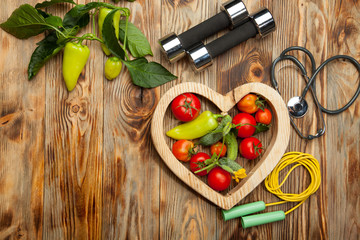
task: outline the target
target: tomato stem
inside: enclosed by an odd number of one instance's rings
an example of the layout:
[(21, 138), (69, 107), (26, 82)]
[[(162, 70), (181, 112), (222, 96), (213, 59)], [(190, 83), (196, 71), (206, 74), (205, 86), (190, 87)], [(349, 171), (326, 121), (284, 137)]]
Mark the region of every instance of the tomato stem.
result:
[(261, 151), (260, 153), (259, 150), (263, 150), (263, 148), (262, 147), (258, 147), (260, 143), (260, 141), (256, 146), (253, 141), (252, 145), (253, 143), (254, 150), (256, 154), (260, 155)]
[(258, 96), (255, 102), (255, 105), (260, 109), (263, 111), (264, 111), (264, 105), (265, 107), (264, 102), (266, 102), (259, 97)]
[(188, 102), (187, 100), (187, 96), (185, 94), (181, 94), (185, 97), (185, 101), (183, 105), (179, 105), (175, 108), (181, 107), (185, 107), (185, 113), (189, 110), (191, 117), (193, 117), (193, 115), (191, 109), (195, 109), (198, 113), (200, 111), (196, 108), (192, 106), (191, 105), (193, 101), (194, 100), (192, 95), (190, 95), (191, 97), (191, 101)]
[(239, 126), (241, 127), (244, 126), (249, 125), (255, 127), (257, 126), (255, 125), (253, 125), (249, 123), (243, 123), (245, 124), (240, 123), (232, 126), (234, 127), (232, 128), (235, 128)]

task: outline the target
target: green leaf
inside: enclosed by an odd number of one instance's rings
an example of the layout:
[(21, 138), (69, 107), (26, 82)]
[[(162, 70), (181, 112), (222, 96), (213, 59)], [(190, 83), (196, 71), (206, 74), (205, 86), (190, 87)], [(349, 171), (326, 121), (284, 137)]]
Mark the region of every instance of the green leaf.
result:
[(211, 164), (215, 162), (217, 159), (217, 154), (215, 153), (214, 152), (210, 159), (206, 159), (204, 162), (204, 163), (206, 166)]
[(161, 65), (155, 62), (149, 62), (144, 58), (140, 58), (132, 61), (124, 61), (124, 63), (127, 67), (130, 73), (133, 83), (138, 86), (146, 88), (151, 88), (156, 87), (173, 80), (177, 78)]
[(46, 37), (41, 41), (37, 44), (38, 46), (33, 53), (31, 57), (31, 59), (28, 66), (28, 79), (30, 80), (37, 74), (40, 69), (49, 59), (57, 54), (65, 45), (65, 43), (63, 44), (57, 44), (57, 38), (55, 32), (52, 32), (51, 34)]
[(50, 27), (48, 27), (44, 17), (38, 12), (35, 8), (28, 4), (24, 4), (15, 10), (6, 22), (0, 24), (0, 26), (3, 30), (16, 37), (20, 39), (24, 39), (40, 34)]
[(45, 21), (49, 24), (56, 27), (62, 27), (62, 19), (60, 17), (56, 16), (50, 16), (46, 18)]
[(107, 15), (105, 19), (103, 24), (102, 35), (103, 40), (106, 46), (110, 51), (113, 54), (117, 57), (123, 60), (125, 59), (125, 53), (121, 46), (120, 45), (115, 33), (115, 30), (113, 24), (113, 18), (115, 14), (117, 11), (117, 9), (114, 9)]
[[(234, 171), (236, 171), (242, 168), (238, 163), (230, 159), (226, 158), (221, 158), (219, 161), (220, 166), (223, 168), (223, 166), (226, 166), (230, 168)], [(225, 167), (224, 170), (226, 170)]]
[(253, 134), (255, 134), (269, 130), (270, 126), (271, 125), (267, 125), (262, 123), (257, 123), (255, 133)]
[(72, 0), (51, 0), (49, 1), (45, 1), (41, 3), (36, 4), (35, 7), (36, 8), (43, 8), (48, 7), (55, 4), (62, 3), (66, 3), (77, 4)]
[(74, 7), (71, 10), (66, 13), (63, 19), (63, 26), (66, 28), (72, 28), (76, 26), (79, 26), (79, 28), (85, 27), (89, 22), (90, 21), (90, 17), (88, 11), (86, 12), (81, 12), (80, 9), (85, 6), (83, 5), (78, 5)]
[(64, 27), (69, 28), (71, 28), (78, 25), (81, 28), (85, 26), (89, 23), (90, 18), (89, 16), (89, 12), (94, 9), (100, 7), (114, 8), (114, 6), (110, 4), (101, 2), (91, 2), (83, 6), (82, 4), (74, 6), (69, 12), (68, 11), (65, 15), (63, 19), (63, 23)]
[(51, 14), (47, 14), (49, 13), (43, 11), (39, 9), (36, 9), (39, 14), (41, 14), (46, 20), (46, 18), (51, 16)]
[[(141, 31), (133, 24), (129, 22), (128, 22), (127, 43), (127, 47), (129, 50), (132, 56), (136, 58), (141, 57), (143, 57), (147, 55), (153, 55), (150, 44), (149, 43), (147, 39)], [(120, 29), (119, 36), (120, 40), (124, 43), (125, 31), (126, 25), (126, 21), (121, 19), (120, 24)]]

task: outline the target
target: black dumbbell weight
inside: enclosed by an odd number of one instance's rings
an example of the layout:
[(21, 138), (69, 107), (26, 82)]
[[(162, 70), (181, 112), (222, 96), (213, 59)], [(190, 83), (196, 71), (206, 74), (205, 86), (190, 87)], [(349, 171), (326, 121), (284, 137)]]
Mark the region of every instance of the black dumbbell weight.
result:
[(268, 9), (264, 8), (249, 17), (250, 21), (248, 21), (236, 28), (235, 28), (221, 37), (205, 45), (201, 41), (194, 47), (189, 50), (188, 53), (190, 60), (193, 64), (195, 70), (200, 71), (211, 65), (214, 58), (241, 43), (249, 39), (257, 36), (264, 37), (270, 33), (275, 30), (276, 26), (272, 15)]
[(180, 59), (186, 55), (186, 51), (190, 49), (193, 45), (222, 30), (228, 27), (232, 28), (231, 29), (236, 27), (247, 21), (249, 14), (244, 4), (241, 0), (231, 0), (222, 5), (221, 12), (203, 22), (184, 32), (179, 35), (171, 33), (164, 37), (158, 40), (162, 50), (167, 58), (171, 63), (175, 62)]

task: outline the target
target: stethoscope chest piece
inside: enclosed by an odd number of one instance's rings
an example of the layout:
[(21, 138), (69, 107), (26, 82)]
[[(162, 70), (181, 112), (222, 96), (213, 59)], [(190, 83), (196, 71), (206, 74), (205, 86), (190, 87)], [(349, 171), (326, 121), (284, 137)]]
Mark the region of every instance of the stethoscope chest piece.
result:
[(307, 113), (308, 109), (308, 105), (305, 99), (304, 99), (299, 96), (295, 96), (297, 97), (293, 97), (288, 101), (287, 106), (289, 113), (292, 117), (297, 118), (301, 118)]
[[(326, 60), (317, 68), (316, 67), (314, 58), (310, 51), (303, 47), (295, 46), (286, 49), (281, 53), (279, 57), (274, 60), (271, 67), (271, 82), (274, 88), (280, 93), (277, 82), (275, 76), (275, 68), (276, 64), (283, 60), (289, 60), (293, 62), (300, 70), (306, 81), (306, 86), (302, 92), (301, 96), (297, 96), (292, 98), (288, 101), (287, 106), (289, 113), (291, 123), (294, 128), (299, 135), (303, 138), (310, 140), (317, 138), (321, 136), (325, 133), (325, 123), (323, 113), (332, 114), (338, 114), (344, 111), (349, 108), (360, 94), (360, 82), (355, 93), (351, 99), (341, 108), (335, 110), (331, 110), (327, 109), (320, 104), (317, 98), (315, 91), (315, 79), (319, 72), (329, 63), (335, 60), (340, 59), (344, 59), (350, 61), (356, 68), (360, 73), (360, 66), (359, 62), (355, 59), (349, 56), (343, 55), (337, 55), (330, 58)], [(299, 118), (303, 117), (306, 113), (308, 109), (308, 105), (305, 99), (306, 93), (310, 90), (312, 94), (313, 98), (319, 114), (319, 118), (322, 124), (322, 127), (318, 129), (315, 135), (309, 135), (305, 136), (299, 129), (293, 120), (293, 118)], [(312, 76), (310, 77), (307, 75), (306, 70), (303, 64), (295, 57), (291, 55), (287, 55), (288, 51), (298, 50), (303, 52), (309, 57), (311, 62)]]

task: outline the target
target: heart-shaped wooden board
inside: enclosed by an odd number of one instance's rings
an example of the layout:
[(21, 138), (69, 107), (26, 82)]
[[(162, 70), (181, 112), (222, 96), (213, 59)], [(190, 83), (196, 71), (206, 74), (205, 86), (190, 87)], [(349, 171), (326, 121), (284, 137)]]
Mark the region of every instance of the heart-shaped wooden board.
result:
[[(238, 87), (225, 95), (222, 95), (202, 84), (191, 82), (187, 82), (175, 86), (166, 92), (160, 100), (154, 112), (151, 128), (151, 134), (154, 145), (160, 156), (173, 173), (185, 183), (204, 197), (223, 209), (230, 209), (257, 187), (270, 173), (279, 161), (284, 153), (288, 145), (290, 133), (290, 123), (287, 108), (281, 96), (272, 88), (267, 85), (260, 83), (249, 83)], [(263, 97), (267, 102), (271, 109), (273, 114), (272, 127), (273, 136), (262, 157), (250, 171), (248, 171), (248, 176), (244, 179), (225, 195), (215, 191), (195, 175), (178, 160), (175, 158), (166, 142), (167, 135), (165, 134), (168, 129), (164, 129), (164, 117), (168, 107), (175, 97), (186, 92), (191, 92), (203, 96), (213, 103), (219, 108), (221, 112), (226, 113), (233, 108), (242, 97), (249, 93), (254, 93)]]

